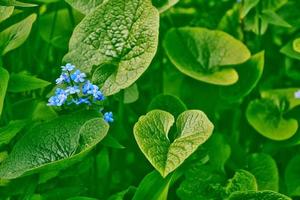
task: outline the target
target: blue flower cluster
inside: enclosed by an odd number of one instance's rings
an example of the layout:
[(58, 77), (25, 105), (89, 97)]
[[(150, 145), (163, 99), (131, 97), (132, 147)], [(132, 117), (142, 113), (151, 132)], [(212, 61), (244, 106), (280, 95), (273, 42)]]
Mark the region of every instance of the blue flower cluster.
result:
[(294, 93), (295, 98), (300, 99), (300, 90), (299, 90)]
[[(85, 104), (90, 106), (94, 103), (105, 100), (105, 97), (97, 85), (92, 84), (89, 80), (86, 79), (86, 74), (75, 68), (75, 66), (69, 63), (65, 64), (67, 65), (61, 67), (62, 71), (61, 75), (56, 80), (56, 84), (60, 87), (57, 87), (55, 91), (55, 95), (50, 97), (48, 101), (48, 106), (57, 106), (59, 107), (65, 104), (68, 105), (74, 104), (75, 105)], [(104, 120), (108, 122), (112, 122), (114, 121), (112, 112), (104, 113)]]

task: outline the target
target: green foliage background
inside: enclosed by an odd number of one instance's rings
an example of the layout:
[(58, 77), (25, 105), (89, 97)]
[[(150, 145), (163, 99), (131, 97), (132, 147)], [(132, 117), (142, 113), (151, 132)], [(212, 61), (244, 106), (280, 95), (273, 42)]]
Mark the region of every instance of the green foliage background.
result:
[[(294, 96), (300, 89), (300, 1), (296, 0), (98, 0), (32, 0), (28, 1), (0, 0), (0, 200), (26, 199), (33, 200), (64, 199), (79, 200), (107, 199), (111, 200), (140, 199), (228, 200), (271, 200), (300, 199), (300, 148), (299, 111), (300, 99)], [(109, 125), (103, 120), (101, 115), (82, 107), (60, 109), (47, 106), (47, 100), (55, 87), (53, 83), (60, 73), (60, 65), (70, 62), (86, 73), (93, 82), (98, 85), (107, 97), (105, 108), (114, 112), (115, 123)]]

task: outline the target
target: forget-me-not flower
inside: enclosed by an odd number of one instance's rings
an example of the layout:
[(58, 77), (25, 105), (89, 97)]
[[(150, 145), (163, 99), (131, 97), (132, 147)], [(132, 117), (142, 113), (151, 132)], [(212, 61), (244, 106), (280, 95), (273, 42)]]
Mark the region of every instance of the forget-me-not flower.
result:
[(74, 70), (75, 66), (69, 63), (68, 62), (65, 66), (61, 66), (62, 70), (62, 71), (66, 71), (70, 72)]
[(80, 91), (79, 86), (68, 86), (66, 90), (67, 93), (70, 94), (76, 94), (80, 93)]
[(80, 70), (76, 70), (72, 75), (71, 73), (71, 80), (72, 80), (76, 83), (83, 83), (85, 81), (86, 75), (86, 74), (81, 72)]
[(110, 123), (114, 121), (113, 114), (112, 112), (108, 112), (104, 113), (104, 116), (103, 117), (106, 122)]

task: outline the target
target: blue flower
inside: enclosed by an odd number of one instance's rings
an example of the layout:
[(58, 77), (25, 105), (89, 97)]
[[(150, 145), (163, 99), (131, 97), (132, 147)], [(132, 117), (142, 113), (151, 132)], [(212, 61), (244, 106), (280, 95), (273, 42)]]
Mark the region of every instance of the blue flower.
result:
[(70, 78), (69, 77), (66, 73), (62, 73), (58, 79), (56, 79), (56, 84), (61, 84), (65, 82), (68, 83), (70, 82)]
[(300, 99), (300, 90), (299, 90), (295, 92), (294, 95), (295, 98)]
[(101, 101), (105, 99), (105, 98), (102, 92), (100, 91), (96, 91), (93, 95), (96, 100)]
[(47, 105), (50, 106), (62, 106), (64, 104), (68, 97), (64, 90), (63, 90), (59, 88), (57, 88), (55, 93), (56, 95), (49, 98), (48, 103)]
[(71, 72), (73, 69), (74, 71), (75, 66), (69, 63), (68, 62), (65, 66), (61, 66), (62, 70), (62, 71), (66, 71)]
[(84, 98), (80, 98), (78, 99), (74, 99), (71, 101), (77, 105), (84, 104), (92, 105), (91, 104), (89, 100), (90, 99)]
[(86, 74), (81, 72), (80, 70), (76, 70), (71, 76), (71, 79), (76, 83), (80, 83), (81, 81), (81, 83), (85, 81)]
[(75, 94), (78, 93), (76, 94), (80, 93), (80, 90), (78, 86), (69, 86), (68, 88), (67, 86), (66, 92), (69, 94)]
[(104, 114), (103, 118), (106, 122), (110, 123), (114, 121), (113, 117), (113, 113), (111, 112), (107, 112), (105, 113)]
[(88, 80), (82, 87), (82, 90), (83, 94), (92, 94), (95, 92), (93, 91), (98, 91), (98, 86), (94, 85)]

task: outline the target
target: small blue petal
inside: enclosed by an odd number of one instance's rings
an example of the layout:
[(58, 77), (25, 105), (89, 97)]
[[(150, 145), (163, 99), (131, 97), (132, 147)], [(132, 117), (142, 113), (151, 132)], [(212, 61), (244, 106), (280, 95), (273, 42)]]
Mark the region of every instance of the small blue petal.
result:
[(56, 78), (56, 84), (61, 84), (65, 82), (65, 83), (69, 83), (70, 82), (70, 78), (69, 78), (68, 74), (64, 73), (63, 72), (57, 80)]
[(69, 63), (65, 64), (67, 65), (61, 67), (62, 69), (62, 71), (66, 71), (71, 72), (73, 69), (74, 71), (75, 66)]
[(72, 100), (74, 104), (75, 103), (76, 105), (85, 104), (91, 105), (90, 101), (88, 100), (90, 99), (85, 98), (81, 98), (79, 99), (74, 99)]
[(85, 81), (86, 74), (81, 72), (80, 70), (76, 70), (71, 76), (71, 78), (74, 82), (79, 83), (81, 83)]
[(113, 117), (113, 113), (111, 112), (107, 112), (105, 113), (104, 114), (103, 118), (106, 122), (110, 123), (114, 121)]
[(78, 93), (76, 94), (80, 93), (80, 90), (78, 86), (69, 86), (68, 88), (67, 86), (66, 92), (69, 94), (75, 94)]

